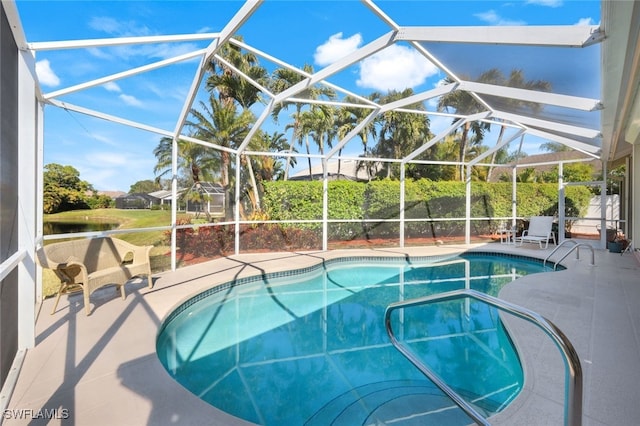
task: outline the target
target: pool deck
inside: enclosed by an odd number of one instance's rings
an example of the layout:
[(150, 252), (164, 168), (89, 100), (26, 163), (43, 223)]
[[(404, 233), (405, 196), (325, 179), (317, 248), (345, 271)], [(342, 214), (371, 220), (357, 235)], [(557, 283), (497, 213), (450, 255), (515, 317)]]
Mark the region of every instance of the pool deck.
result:
[[(15, 415), (4, 414), (3, 424), (144, 425), (244, 425), (249, 424), (230, 416), (203, 402), (176, 383), (163, 368), (155, 353), (156, 333), (163, 319), (181, 302), (213, 285), (241, 277), (313, 265), (324, 259), (342, 256), (424, 256), (458, 252), (470, 249), (505, 252), (545, 258), (553, 249), (541, 250), (534, 243), (519, 247), (494, 243), (485, 245), (428, 247), (295, 253), (249, 254), (220, 259), (178, 270), (154, 275), (154, 286), (149, 290), (143, 280), (135, 281), (127, 285), (127, 299), (122, 301), (112, 288), (101, 289), (92, 295), (92, 314), (85, 316), (81, 294), (62, 297), (56, 314), (50, 315), (53, 298), (42, 303), (36, 326), (36, 346), (26, 353), (16, 386), (8, 405)], [(568, 269), (564, 271), (526, 276), (506, 286), (499, 297), (537, 312), (556, 324), (569, 338), (578, 352), (584, 376), (582, 425), (630, 425), (640, 423), (640, 404), (637, 397), (640, 386), (640, 264), (635, 254), (616, 254), (603, 250), (595, 250), (595, 266), (590, 266), (590, 252), (583, 249), (578, 261), (572, 253), (563, 263)], [(493, 424), (518, 425), (547, 425), (563, 423), (564, 368), (558, 351), (550, 340), (529, 323), (517, 319), (508, 323), (522, 357), (526, 376), (525, 389), (505, 411), (490, 420)], [(58, 419), (32, 419), (40, 410), (56, 410)], [(567, 251), (563, 248), (551, 258), (558, 259)], [(23, 420), (14, 418), (26, 409)]]

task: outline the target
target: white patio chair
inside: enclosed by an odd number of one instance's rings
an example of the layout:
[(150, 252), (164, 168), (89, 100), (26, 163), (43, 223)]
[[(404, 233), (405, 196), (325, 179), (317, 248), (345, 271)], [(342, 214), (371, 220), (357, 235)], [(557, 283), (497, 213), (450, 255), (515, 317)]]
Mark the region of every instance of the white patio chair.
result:
[(553, 240), (554, 245), (557, 245), (555, 235), (552, 230), (552, 227), (554, 218), (551, 216), (531, 216), (528, 229), (524, 231), (521, 237), (518, 237), (521, 247), (524, 242), (535, 243), (539, 244), (540, 249), (542, 249), (542, 242), (545, 242), (545, 249), (548, 248), (549, 240)]

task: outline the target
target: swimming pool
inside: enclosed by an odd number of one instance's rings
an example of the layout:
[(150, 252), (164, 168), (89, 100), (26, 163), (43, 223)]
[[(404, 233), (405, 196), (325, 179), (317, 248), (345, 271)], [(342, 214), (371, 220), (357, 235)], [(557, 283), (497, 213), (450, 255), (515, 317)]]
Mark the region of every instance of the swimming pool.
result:
[[(457, 257), (393, 258), (346, 258), (327, 261), (315, 267), (239, 280), (219, 286), (192, 298), (175, 309), (164, 322), (157, 339), (157, 354), (168, 372), (188, 390), (219, 409), (251, 422), (268, 425), (434, 424), (468, 424), (470, 419), (400, 354), (390, 343), (384, 327), (384, 312), (389, 303), (461, 288), (471, 288), (495, 296), (505, 284), (522, 275), (551, 270), (533, 259), (483, 253), (468, 253)], [(517, 354), (494, 309), (477, 301), (462, 300), (400, 310), (393, 317), (395, 335), (459, 393), (488, 416), (502, 409), (518, 395), (523, 383), (523, 375)]]

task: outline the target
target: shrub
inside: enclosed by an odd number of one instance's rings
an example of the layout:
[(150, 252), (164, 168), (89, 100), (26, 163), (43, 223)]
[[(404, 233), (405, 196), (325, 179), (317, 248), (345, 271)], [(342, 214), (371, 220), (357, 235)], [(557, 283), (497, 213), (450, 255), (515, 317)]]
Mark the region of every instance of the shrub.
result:
[[(252, 251), (268, 249), (272, 251), (281, 251), (318, 249), (321, 245), (321, 241), (317, 233), (311, 230), (292, 227), (284, 227), (274, 224), (265, 224), (263, 225), (241, 225), (240, 230), (240, 245), (243, 251)], [(177, 245), (182, 254), (189, 254), (199, 257), (213, 257), (224, 256), (234, 252), (235, 240), (234, 226), (204, 226), (193, 228), (177, 229)], [(191, 224), (191, 219), (180, 221), (180, 225)], [(170, 232), (165, 232), (166, 238), (170, 240)]]

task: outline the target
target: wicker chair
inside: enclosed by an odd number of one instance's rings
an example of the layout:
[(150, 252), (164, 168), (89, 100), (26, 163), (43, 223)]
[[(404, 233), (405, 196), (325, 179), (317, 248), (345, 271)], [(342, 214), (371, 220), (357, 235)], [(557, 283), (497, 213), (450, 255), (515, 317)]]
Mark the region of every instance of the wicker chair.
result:
[(74, 240), (50, 244), (40, 248), (37, 252), (37, 260), (40, 266), (53, 270), (61, 282), (53, 309), (51, 314), (55, 313), (61, 295), (73, 287), (80, 286), (83, 292), (86, 315), (91, 313), (89, 297), (95, 290), (106, 285), (115, 284), (120, 292), (123, 300), (126, 298), (124, 286), (130, 279), (136, 276), (146, 276), (149, 289), (152, 285), (149, 255), (152, 246), (137, 246), (116, 238), (108, 237)]

